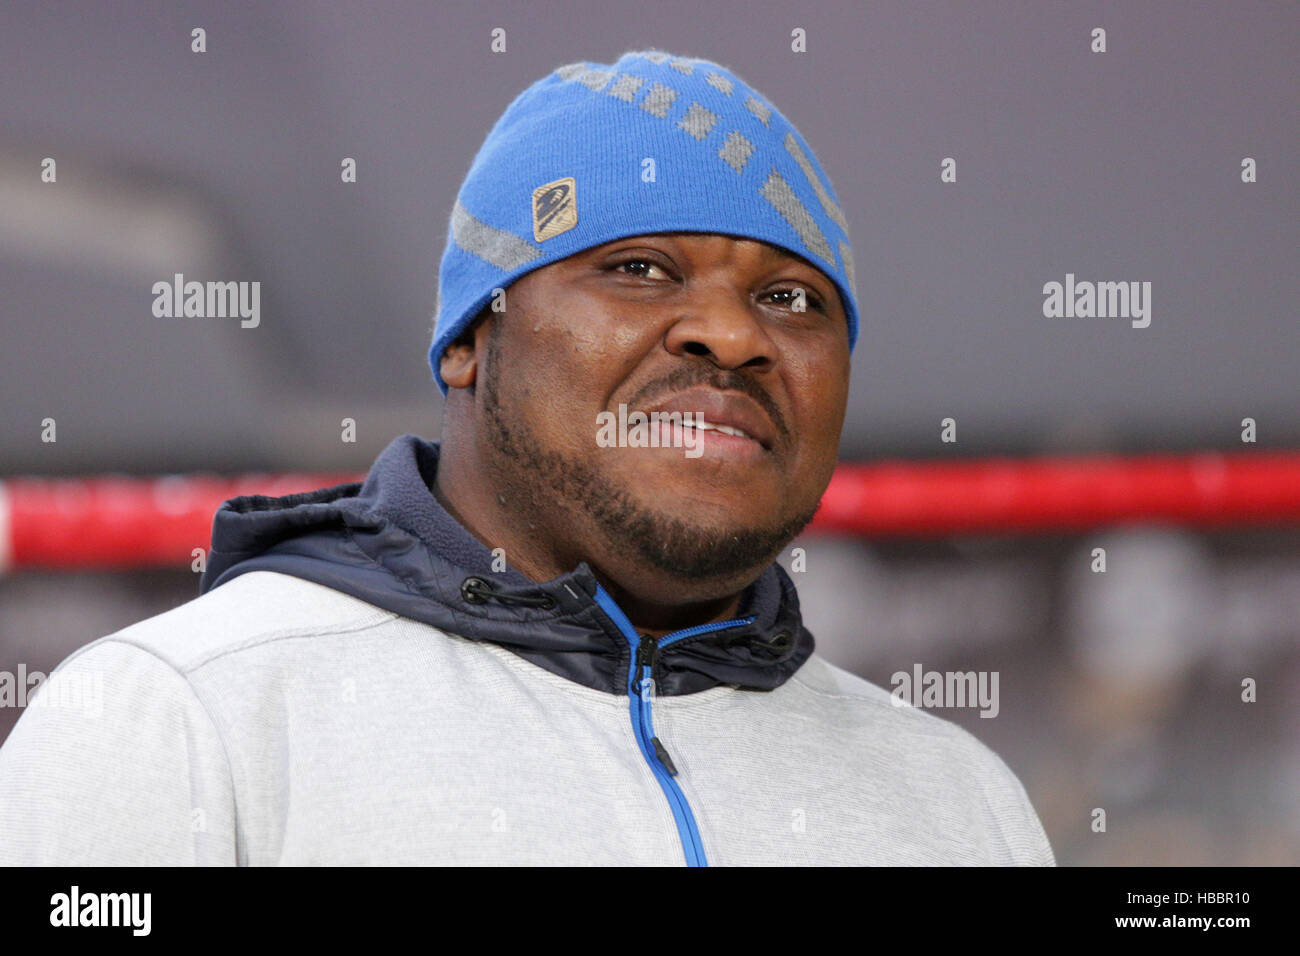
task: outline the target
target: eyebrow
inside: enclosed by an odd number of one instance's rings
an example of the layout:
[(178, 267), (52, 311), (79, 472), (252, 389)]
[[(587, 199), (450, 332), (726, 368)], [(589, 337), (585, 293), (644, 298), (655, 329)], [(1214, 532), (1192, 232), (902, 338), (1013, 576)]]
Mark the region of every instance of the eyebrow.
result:
[[(824, 271), (814, 263), (785, 249), (763, 242), (763, 258), (770, 260), (778, 260), (790, 262), (798, 265), (805, 266), (816, 271), (821, 275), (825, 275)], [(834, 284), (833, 280), (827, 275), (826, 280)]]
[[(752, 239), (762, 246), (761, 256), (767, 260), (781, 260), (804, 266), (813, 270), (829, 284), (832, 297), (839, 299), (841, 306), (845, 307), (837, 282), (814, 263), (786, 249), (762, 240)], [(650, 233), (624, 237), (603, 245), (610, 245), (619, 241), (663, 236), (674, 237), (697, 235), (698, 231), (688, 230), (676, 230), (662, 233)]]

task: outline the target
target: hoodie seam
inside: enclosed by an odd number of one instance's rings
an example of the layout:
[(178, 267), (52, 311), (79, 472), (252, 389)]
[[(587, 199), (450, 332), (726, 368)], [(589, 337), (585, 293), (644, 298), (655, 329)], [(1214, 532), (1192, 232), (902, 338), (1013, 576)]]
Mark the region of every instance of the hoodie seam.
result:
[[(625, 719), (627, 694), (620, 695), (597, 689), (550, 671), (515, 653), (508, 648), (488, 641), (477, 641), (444, 631), (431, 625), (425, 625), (448, 637), (464, 641), (474, 646), (483, 648), (510, 667), (531, 678), (553, 683), (556, 688), (591, 701)], [(536, 675), (535, 671), (540, 671), (542, 675)]]
[(282, 630), (252, 638), (236, 647), (223, 648), (197, 660), (180, 671), (187, 674), (193, 673), (222, 658), (234, 655), (282, 640), (307, 637), (324, 637), (358, 633), (379, 627), (399, 617), (395, 612), (384, 612), (382, 618), (351, 626), (340, 626), (325, 628), (314, 626)]
[(110, 643), (133, 648), (155, 659), (177, 675), (198, 704), (207, 718), (217, 739), (221, 746), (231, 789), (231, 801), (236, 844), (235, 853), (236, 866), (248, 866), (248, 850), (243, 818), (239, 808), (239, 796), (231, 749), (221, 725), (216, 719), (213, 709), (191, 680), (188, 672), (160, 652), (133, 640), (112, 636), (108, 636), (82, 648), (79, 653), (69, 656), (69, 661), (95, 646)]
[(910, 706), (895, 706), (869, 696), (850, 694), (838, 694), (826, 691), (810, 685), (793, 674), (787, 682), (796, 684), (811, 693), (825, 699), (853, 701), (874, 709), (902, 715), (910, 715), (906, 719), (914, 721), (916, 725), (924, 731), (934, 731), (928, 735), (951, 740), (961, 740), (963, 734), (982, 746), (986, 746), (979, 739), (952, 720), (927, 712), (922, 708)]
[(1000, 844), (999, 849), (1006, 859), (1016, 860), (1016, 854), (1008, 840), (1001, 816), (993, 807), (988, 798), (985, 782), (981, 777), (978, 781), (977, 788), (980, 795), (980, 801), (985, 811), (993, 822), (993, 826)]
[(840, 694), (828, 692), (810, 685), (793, 675), (788, 679), (792, 682), (797, 684), (812, 693), (825, 698), (840, 700), (849, 700), (856, 701), (868, 704), (874, 704), (879, 703), (871, 698), (866, 696), (850, 694)]
[[(733, 684), (721, 684), (688, 694), (655, 695), (654, 700), (656, 705), (672, 712), (679, 712), (709, 705), (732, 701), (742, 689)], [(702, 697), (711, 693), (713, 697)]]
[[(1033, 806), (1021, 780), (1004, 759), (968, 730), (950, 721), (946, 721), (953, 729), (952, 738), (974, 745), (975, 749), (982, 752), (986, 765), (985, 772), (975, 777), (982, 805), (992, 821), (1001, 844), (1000, 848), (1007, 859), (1011, 860), (1013, 865), (1027, 865), (1009, 838), (1009, 829), (1003, 818), (1009, 814), (997, 811), (989, 800), (988, 789), (988, 779), (990, 775), (1002, 778), (1012, 792), (1016, 804), (1027, 825)], [(1043, 834), (1050, 852), (1050, 843)]]

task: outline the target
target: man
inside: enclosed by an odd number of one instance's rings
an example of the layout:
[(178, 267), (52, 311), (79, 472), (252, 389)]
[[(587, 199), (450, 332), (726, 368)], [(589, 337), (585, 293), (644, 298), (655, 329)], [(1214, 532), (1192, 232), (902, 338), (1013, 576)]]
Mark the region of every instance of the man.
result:
[(511, 104), (480, 149), (452, 211), (430, 367), (447, 398), (440, 444), (404, 435), (384, 450), (364, 482), (279, 498), (234, 498), (216, 514), (211, 556), (197, 600), (86, 646), (62, 665), (50, 682), (103, 675), (103, 715), (40, 707), (25, 715), (0, 753), (0, 858), (10, 862), (262, 864), (1052, 864), (1052, 852), (1019, 781), (996, 755), (955, 725), (895, 704), (889, 693), (832, 666), (816, 654), (791, 581), (774, 559), (811, 518), (834, 468), (858, 323), (847, 228), (829, 181), (797, 130), (736, 75), (714, 63), (648, 50), (607, 65), (571, 64), (538, 81)]

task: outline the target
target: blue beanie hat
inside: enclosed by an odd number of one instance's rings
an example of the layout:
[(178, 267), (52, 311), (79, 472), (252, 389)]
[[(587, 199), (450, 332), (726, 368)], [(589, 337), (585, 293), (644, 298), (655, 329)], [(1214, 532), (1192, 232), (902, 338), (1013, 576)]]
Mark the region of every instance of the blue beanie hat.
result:
[(494, 125), (477, 154), (455, 201), (440, 269), (436, 321), (429, 362), (441, 392), (449, 391), (439, 372), (442, 353), (493, 298), (520, 276), (589, 248), (629, 236), (678, 231), (726, 234), (768, 242), (807, 259), (835, 282), (846, 309), (850, 348), (857, 342), (858, 318), (848, 226), (829, 180), (804, 139), (785, 117), (731, 71), (713, 62), (654, 51), (627, 52), (611, 65), (577, 62), (561, 67), (520, 93)]

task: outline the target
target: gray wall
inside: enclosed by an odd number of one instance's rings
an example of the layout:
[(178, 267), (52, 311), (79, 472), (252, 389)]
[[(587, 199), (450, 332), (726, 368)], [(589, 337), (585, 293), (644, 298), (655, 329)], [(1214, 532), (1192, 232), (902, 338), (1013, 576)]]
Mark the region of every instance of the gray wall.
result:
[[(6, 4), (0, 14), (0, 471), (173, 470), (267, 466), (362, 467), (394, 432), (437, 434), (440, 400), (424, 361), (446, 221), (458, 185), (487, 129), (517, 92), (559, 64), (582, 58), (607, 62), (626, 49), (653, 46), (724, 62), (775, 102), (814, 144), (852, 224), (863, 320), (843, 449), (845, 456), (974, 454), (1059, 449), (1239, 448), (1240, 419), (1257, 418), (1261, 446), (1300, 442), (1296, 384), (1300, 337), (1292, 285), (1300, 220), (1294, 176), (1299, 15), (1291, 3), (907, 3), (569, 3), (558, 16), (539, 6), (483, 2), (423, 4)], [(176, 271), (262, 281), (263, 325), (154, 319), (149, 286)], [(1070, 272), (1080, 279), (1152, 282), (1152, 325), (1137, 330), (1121, 319), (1044, 319), (1042, 285)], [(36, 175), (41, 157), (58, 159), (59, 185), (41, 185)], [(58, 447), (38, 442), (40, 418), (59, 421)], [(341, 445), (337, 422), (357, 418), (361, 443)], [(939, 419), (958, 419), (958, 445), (939, 443)], [(358, 159), (359, 182), (340, 183), (341, 157)], [(207, 29), (208, 53), (189, 52), (191, 27)], [(507, 53), (489, 52), (489, 30), (507, 29)], [(1107, 53), (1088, 51), (1093, 27), (1107, 29)], [(789, 52), (792, 28), (807, 30), (808, 53)], [(957, 159), (957, 183), (939, 182), (942, 158)], [(1244, 156), (1258, 161), (1259, 182), (1239, 181)]]

